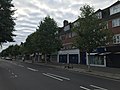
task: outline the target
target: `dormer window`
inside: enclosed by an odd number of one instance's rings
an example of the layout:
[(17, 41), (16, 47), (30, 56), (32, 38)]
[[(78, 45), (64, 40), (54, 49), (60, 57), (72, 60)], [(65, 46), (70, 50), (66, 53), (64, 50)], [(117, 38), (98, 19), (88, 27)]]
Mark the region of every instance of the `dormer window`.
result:
[(68, 25), (64, 27), (64, 31), (66, 31), (70, 30), (70, 25)]
[(116, 13), (120, 12), (120, 4), (116, 5), (110, 8), (110, 15), (116, 14)]
[(96, 14), (98, 18), (98, 19), (102, 19), (102, 12), (100, 12), (96, 13)]

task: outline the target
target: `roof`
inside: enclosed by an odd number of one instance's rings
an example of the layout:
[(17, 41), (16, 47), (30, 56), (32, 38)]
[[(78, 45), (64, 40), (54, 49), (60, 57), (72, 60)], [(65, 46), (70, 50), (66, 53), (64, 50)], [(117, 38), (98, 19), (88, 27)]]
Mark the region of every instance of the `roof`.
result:
[(102, 10), (100, 9), (98, 9), (95, 13), (99, 11), (102, 11), (112, 7), (116, 5), (120, 4), (120, 1), (119, 0), (110, 6)]
[(116, 5), (120, 4), (120, 1), (119, 0), (113, 4), (107, 8), (110, 8)]
[(101, 9), (98, 9), (95, 13), (102, 11)]

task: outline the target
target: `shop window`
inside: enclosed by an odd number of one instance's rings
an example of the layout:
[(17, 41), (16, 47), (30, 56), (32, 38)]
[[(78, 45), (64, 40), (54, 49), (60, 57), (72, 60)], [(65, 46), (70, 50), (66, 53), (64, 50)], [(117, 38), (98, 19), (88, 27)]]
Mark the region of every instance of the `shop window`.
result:
[(90, 64), (99, 65), (104, 65), (104, 56), (95, 56), (91, 55), (93, 56), (89, 56), (89, 60)]

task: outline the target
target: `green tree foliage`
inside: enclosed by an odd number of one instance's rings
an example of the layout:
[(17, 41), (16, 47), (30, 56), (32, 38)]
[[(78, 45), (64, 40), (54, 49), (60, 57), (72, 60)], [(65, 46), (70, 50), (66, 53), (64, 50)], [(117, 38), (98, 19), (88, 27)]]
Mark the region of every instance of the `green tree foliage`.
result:
[(19, 47), (20, 49), (19, 44), (18, 46), (17, 44), (13, 46), (12, 49), (12, 56), (15, 56), (16, 59), (16, 56), (20, 54)]
[(81, 13), (78, 20), (77, 24), (73, 29), (78, 35), (76, 36), (75, 45), (77, 47), (82, 51), (87, 51), (89, 53), (94, 49), (98, 48), (96, 47), (104, 46), (109, 43), (112, 39), (112, 33), (106, 28), (107, 26), (105, 25), (107, 25), (105, 21), (98, 19), (98, 18), (95, 14), (94, 9), (88, 5), (84, 5), (84, 6), (80, 8)]
[(22, 47), (24, 51), (25, 54), (30, 54), (34, 53), (38, 51), (39, 53), (38, 48), (40, 48), (36, 45), (40, 42), (37, 43), (37, 38), (38, 40), (36, 32), (35, 32), (31, 34), (27, 37), (26, 42), (25, 42), (23, 47)]
[(16, 59), (16, 56), (20, 54), (19, 49), (20, 48), (19, 45), (15, 44), (17, 45), (11, 45), (0, 53), (2, 54), (0, 55), (5, 56), (12, 56), (10, 57), (14, 56)]
[(27, 51), (25, 47), (25, 43), (21, 42), (20, 47), (19, 45), (20, 49), (19, 47), (20, 56), (21, 54), (22, 56), (28, 53), (27, 52)]
[(53, 19), (48, 16), (49, 17), (45, 17), (43, 21), (41, 21), (39, 25), (37, 30), (35, 30), (37, 31), (28, 36), (25, 43), (24, 42), (24, 47), (27, 53), (32, 54), (38, 52), (36, 53), (41, 53), (46, 56), (48, 54), (54, 53), (55, 52), (59, 50), (61, 46), (61, 43), (59, 39), (58, 38), (58, 32), (57, 34), (58, 30), (58, 27), (55, 21), (53, 20), (55, 19)]
[(0, 45), (2, 45), (2, 43), (11, 42), (13, 41), (13, 36), (15, 36), (12, 32), (15, 30), (14, 27), (15, 24), (14, 19), (13, 17), (14, 13), (15, 10), (11, 9), (15, 6), (11, 3), (13, 1), (11, 0), (0, 0)]
[(59, 39), (58, 38), (58, 32), (57, 34), (58, 30), (58, 27), (55, 21), (53, 20), (55, 19), (53, 19), (48, 16), (49, 17), (45, 17), (43, 21), (42, 20), (39, 26), (38, 25), (37, 34), (37, 41), (36, 41), (40, 51), (44, 54), (50, 54), (60, 49), (61, 45), (61, 43)]
[(13, 46), (10, 46), (1, 52), (1, 56), (5, 57), (10, 55), (8, 54), (11, 54), (11, 47)]

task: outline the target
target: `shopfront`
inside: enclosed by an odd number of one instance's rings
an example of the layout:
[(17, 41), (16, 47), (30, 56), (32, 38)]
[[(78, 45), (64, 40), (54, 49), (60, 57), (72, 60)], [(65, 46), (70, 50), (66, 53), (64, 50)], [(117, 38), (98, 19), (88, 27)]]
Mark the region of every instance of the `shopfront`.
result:
[(79, 49), (73, 49), (71, 50), (66, 50), (60, 51), (58, 52), (57, 61), (60, 63), (67, 63), (76, 64), (80, 63), (80, 56)]
[(90, 64), (91, 66), (95, 66), (106, 67), (106, 56), (104, 55), (100, 55), (97, 53), (90, 53), (90, 57), (87, 53), (87, 65)]

